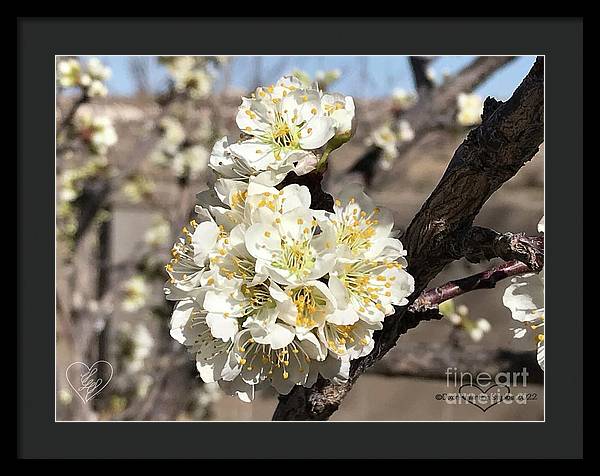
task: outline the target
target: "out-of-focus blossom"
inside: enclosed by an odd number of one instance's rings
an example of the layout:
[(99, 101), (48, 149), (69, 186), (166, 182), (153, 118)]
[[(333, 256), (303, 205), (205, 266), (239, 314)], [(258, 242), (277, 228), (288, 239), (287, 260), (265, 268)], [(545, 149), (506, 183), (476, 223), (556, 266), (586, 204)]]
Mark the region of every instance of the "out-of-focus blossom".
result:
[(197, 179), (207, 168), (210, 154), (208, 150), (201, 145), (195, 145), (190, 147), (187, 147), (177, 153), (173, 159), (173, 170), (178, 177), (188, 177), (191, 179)]
[(434, 68), (430, 66), (428, 66), (425, 72), (427, 79), (433, 83), (435, 83), (437, 76), (437, 74)]
[(67, 169), (60, 175), (59, 180), (60, 185), (58, 195), (59, 201), (64, 202), (72, 202), (80, 196), (83, 184), (86, 180), (99, 174), (105, 171), (108, 164), (105, 157), (101, 156), (97, 156), (88, 160), (81, 166)]
[(212, 75), (207, 69), (207, 57), (185, 56), (178, 56), (174, 57), (161, 57), (161, 62), (166, 65), (169, 72), (173, 80), (173, 83), (176, 91), (189, 94), (191, 98), (198, 99), (203, 98), (211, 91), (213, 79)]
[(143, 374), (139, 378), (137, 383), (136, 392), (139, 397), (144, 398), (148, 393), (154, 381), (154, 379), (151, 375), (147, 374)]
[(412, 141), (414, 138), (414, 131), (408, 121), (404, 120), (398, 121), (395, 131), (389, 124), (384, 124), (376, 129), (369, 135), (365, 141), (366, 146), (375, 146), (382, 149), (383, 153), (380, 160), (380, 166), (385, 170), (389, 170), (392, 166), (394, 161), (398, 156), (398, 147), (403, 143)]
[(112, 72), (110, 68), (102, 63), (99, 59), (94, 57), (90, 59), (87, 63), (87, 74), (94, 80), (102, 82), (107, 81), (111, 76)]
[(92, 152), (100, 155), (104, 155), (108, 152), (109, 148), (116, 144), (118, 137), (110, 118), (106, 116), (95, 116), (89, 112), (79, 111), (75, 118), (74, 123), (76, 129), (80, 137), (89, 147)]
[(395, 88), (392, 93), (392, 100), (395, 106), (402, 110), (406, 110), (412, 108), (419, 98), (415, 92), (409, 92), (402, 88)]
[(58, 398), (61, 404), (65, 405), (65, 406), (70, 404), (71, 403), (73, 399), (73, 395), (72, 394), (69, 390), (63, 388), (59, 390), (58, 394)]
[(85, 69), (77, 58), (70, 58), (59, 61), (57, 67), (58, 83), (64, 88), (80, 87), (87, 96), (92, 97), (103, 97), (107, 95), (108, 91), (105, 82), (111, 77), (111, 69), (103, 64), (98, 58), (91, 58), (87, 63)]
[(145, 360), (151, 355), (155, 342), (153, 337), (146, 325), (139, 323), (134, 325), (130, 335), (132, 349), (128, 363), (129, 370), (133, 372), (138, 372), (144, 368)]
[(91, 97), (103, 97), (107, 96), (108, 92), (108, 89), (105, 84), (100, 81), (96, 80), (93, 80), (90, 85), (88, 89), (88, 95)]
[(140, 203), (149, 198), (155, 189), (155, 183), (148, 178), (137, 175), (126, 180), (121, 187), (121, 191), (128, 200), (133, 203)]
[(478, 94), (471, 94), (461, 93), (457, 98), (457, 103), (458, 109), (457, 120), (460, 125), (467, 127), (473, 126), (479, 124), (481, 121), (481, 116), (483, 112), (483, 100)]
[(470, 313), (468, 307), (463, 304), (456, 306), (454, 300), (451, 299), (442, 303), (438, 306), (439, 312), (451, 322), (456, 327), (461, 329), (466, 332), (473, 341), (477, 342), (481, 340), (485, 334), (491, 331), (491, 325), (488, 320), (481, 318), (475, 320), (470, 317)]
[(79, 60), (72, 58), (59, 61), (57, 65), (57, 77), (59, 84), (63, 87), (74, 87), (81, 84), (82, 69)]
[(398, 123), (398, 138), (400, 142), (409, 142), (413, 140), (415, 136), (415, 133), (409, 122), (406, 120), (400, 120)]
[(150, 293), (150, 289), (144, 276), (140, 275), (134, 276), (124, 283), (123, 288), (123, 295), (124, 297), (121, 304), (123, 309), (127, 312), (135, 312), (143, 308), (146, 304)]
[(171, 116), (166, 116), (160, 120), (159, 125), (162, 140), (173, 147), (177, 147), (185, 140), (186, 136), (185, 130), (183, 126), (179, 120)]
[(169, 240), (171, 231), (169, 222), (163, 218), (157, 218), (153, 223), (144, 235), (144, 241), (150, 246), (155, 247), (159, 247), (165, 245)]

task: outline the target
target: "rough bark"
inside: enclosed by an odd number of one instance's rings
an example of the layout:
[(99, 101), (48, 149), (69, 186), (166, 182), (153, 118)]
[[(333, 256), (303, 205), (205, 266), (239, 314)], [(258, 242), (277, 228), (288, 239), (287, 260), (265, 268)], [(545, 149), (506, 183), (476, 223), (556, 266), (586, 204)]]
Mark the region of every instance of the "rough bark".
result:
[(474, 226), (464, 234), (462, 242), (456, 243), (457, 247), (454, 251), (457, 259), (463, 257), (472, 263), (477, 263), (494, 258), (500, 258), (506, 261), (517, 260), (527, 264), (532, 271), (539, 271), (543, 265), (544, 240), (542, 236), (527, 236), (523, 233), (505, 233), (501, 234), (494, 230), (476, 226)]
[[(408, 252), (409, 270), (415, 278), (415, 291), (411, 298), (411, 303), (435, 276), (448, 264), (457, 258), (456, 250), (464, 240), (464, 234), (471, 229), (473, 221), (489, 197), (518, 171), (538, 150), (543, 140), (544, 61), (539, 56), (533, 67), (509, 100), (504, 103), (488, 98), (485, 103), (482, 124), (471, 131), (454, 155), (443, 177), (410, 224), (402, 240)], [(273, 420), (326, 420), (335, 412), (357, 378), (372, 365), (379, 360), (395, 345), (398, 338), (425, 317), (418, 313), (409, 313), (406, 307), (386, 318), (383, 329), (375, 335), (375, 349), (367, 356), (353, 361), (349, 381), (340, 385), (320, 378), (312, 388), (295, 387), (288, 395), (281, 395)]]

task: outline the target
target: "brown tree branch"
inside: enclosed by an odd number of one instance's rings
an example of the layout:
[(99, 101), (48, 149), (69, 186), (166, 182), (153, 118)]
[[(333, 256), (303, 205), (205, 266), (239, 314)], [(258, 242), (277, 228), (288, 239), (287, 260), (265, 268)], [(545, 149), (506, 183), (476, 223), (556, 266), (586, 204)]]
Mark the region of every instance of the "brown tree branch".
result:
[(415, 85), (415, 88), (418, 92), (420, 97), (432, 90), (435, 86), (435, 83), (427, 76), (427, 68), (431, 61), (431, 57), (415, 56), (410, 56), (409, 61), (411, 68)]
[[(409, 123), (414, 132), (414, 140), (399, 145), (398, 152), (399, 156), (395, 163), (400, 162), (399, 158), (405, 154), (428, 133), (439, 128), (453, 123), (456, 110), (456, 98), (462, 92), (470, 92), (497, 71), (516, 58), (509, 56), (486, 56), (478, 58), (430, 94), (420, 94), (419, 99), (416, 104), (402, 115), (402, 119)], [(381, 172), (376, 166), (381, 153), (374, 145), (356, 162), (350, 171), (362, 173), (368, 186), (377, 180)], [(386, 176), (391, 177), (394, 173), (387, 171)]]
[(523, 233), (514, 234), (509, 232), (501, 234), (494, 230), (477, 226), (473, 226), (463, 234), (461, 241), (455, 243), (456, 249), (452, 250), (455, 259), (465, 258), (472, 263), (478, 263), (484, 260), (490, 260), (494, 258), (500, 258), (506, 261), (517, 260), (527, 264), (532, 271), (538, 271), (543, 267), (544, 249), (544, 241), (543, 236), (528, 236)]
[(526, 273), (532, 271), (527, 264), (514, 260), (503, 263), (488, 270), (460, 279), (451, 281), (441, 286), (424, 291), (419, 296), (408, 309), (413, 312), (419, 312), (432, 309), (436, 309), (439, 304), (469, 292), (476, 290), (494, 288), (497, 282), (506, 278)]
[(405, 343), (390, 350), (384, 359), (380, 360), (369, 370), (370, 374), (377, 374), (389, 376), (404, 376), (444, 380), (448, 378), (448, 369), (455, 369), (458, 373), (463, 372), (475, 375), (485, 372), (493, 376), (502, 373), (527, 371), (527, 383), (533, 383), (540, 384), (544, 382), (544, 373), (538, 365), (535, 352), (529, 351), (513, 351), (505, 349), (490, 350), (488, 346), (477, 344), (459, 347), (445, 343)]
[[(403, 242), (408, 252), (409, 270), (415, 279), (415, 291), (410, 299), (415, 299), (427, 285), (444, 267), (455, 259), (457, 243), (461, 243), (483, 205), (498, 188), (518, 172), (521, 167), (534, 156), (543, 140), (544, 59), (539, 56), (533, 67), (509, 100), (505, 103), (487, 99), (481, 126), (474, 128), (457, 150), (441, 180), (410, 224), (403, 238)], [(282, 395), (273, 420), (326, 420), (335, 411), (358, 377), (372, 365), (379, 360), (395, 345), (398, 338), (410, 328), (417, 325), (424, 316), (408, 312), (406, 308), (401, 308), (393, 315), (386, 318), (383, 329), (375, 334), (375, 347), (369, 355), (352, 362), (349, 381), (340, 385), (320, 378), (312, 388), (295, 387), (288, 395)]]

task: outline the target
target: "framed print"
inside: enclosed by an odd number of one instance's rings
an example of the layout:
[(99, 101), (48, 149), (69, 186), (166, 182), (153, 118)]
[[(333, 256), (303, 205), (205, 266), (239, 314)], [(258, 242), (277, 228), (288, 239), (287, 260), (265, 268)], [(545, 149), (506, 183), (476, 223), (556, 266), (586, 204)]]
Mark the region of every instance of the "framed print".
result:
[[(20, 284), (19, 435), (21, 457), (73, 457), (508, 457), (581, 456), (581, 175), (581, 119), (582, 25), (579, 20), (403, 19), (218, 19), (20, 20), (19, 203)], [(294, 42), (274, 49), (262, 32), (310, 31), (311, 23), (345, 39), (339, 43), (313, 34), (304, 49)], [(532, 443), (501, 453), (496, 443), (516, 432)], [(228, 455), (222, 445), (223, 437), (259, 433)], [(558, 433), (573, 435), (556, 453), (545, 440)], [(357, 42), (356, 31), (378, 30), (370, 45)], [(296, 441), (313, 441), (302, 455), (293, 450)], [(347, 442), (351, 435), (363, 434), (358, 452)], [(466, 446), (448, 436), (457, 432), (470, 439)], [(486, 30), (485, 40), (475, 46), (467, 41)], [(557, 31), (563, 32), (561, 50), (554, 49)], [(554, 184), (574, 193), (552, 192)], [(553, 89), (559, 82), (570, 98)], [(82, 43), (71, 39), (86, 30)], [(239, 41), (252, 30), (252, 42)], [(83, 444), (99, 439), (107, 445)]]

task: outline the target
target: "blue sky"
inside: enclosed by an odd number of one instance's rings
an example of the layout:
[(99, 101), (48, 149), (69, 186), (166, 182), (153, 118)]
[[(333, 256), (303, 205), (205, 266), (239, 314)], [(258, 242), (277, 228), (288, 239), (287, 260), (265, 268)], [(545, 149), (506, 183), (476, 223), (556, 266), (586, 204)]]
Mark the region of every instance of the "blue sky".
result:
[[(406, 56), (371, 56), (367, 57), (347, 56), (276, 56), (255, 57), (234, 57), (231, 68), (230, 79), (232, 87), (244, 89), (250, 88), (256, 77), (256, 64), (261, 63), (261, 78), (264, 83), (271, 83), (280, 76), (297, 68), (302, 69), (313, 75), (318, 70), (326, 70), (338, 68), (342, 71), (342, 77), (335, 85), (335, 90), (357, 97), (381, 97), (388, 96), (394, 88), (399, 87), (410, 90), (413, 86), (409, 65)], [(535, 61), (535, 56), (525, 56), (517, 59), (493, 75), (476, 90), (482, 96), (492, 96), (502, 100), (508, 98), (527, 73)], [(128, 96), (135, 92), (135, 85), (129, 67), (129, 56), (98, 56), (113, 69), (113, 74), (108, 84), (111, 94)], [(436, 58), (431, 65), (440, 78), (443, 71), (456, 72), (473, 60), (475, 56), (450, 56)], [(156, 57), (147, 57), (151, 89), (156, 91), (165, 87), (167, 77), (163, 66), (157, 63)], [(363, 79), (365, 70), (368, 72), (366, 85)]]

